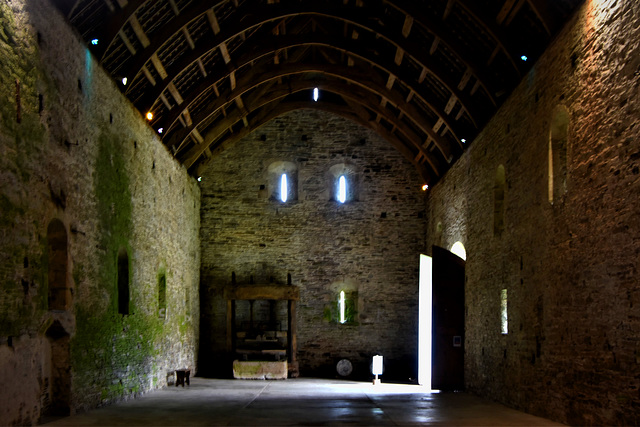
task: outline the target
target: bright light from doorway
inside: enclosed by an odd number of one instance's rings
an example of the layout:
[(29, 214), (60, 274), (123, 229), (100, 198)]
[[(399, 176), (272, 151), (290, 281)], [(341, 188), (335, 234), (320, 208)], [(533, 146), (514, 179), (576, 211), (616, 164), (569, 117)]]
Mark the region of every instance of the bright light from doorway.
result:
[(466, 251), (463, 244), (459, 241), (457, 241), (451, 248), (451, 252), (456, 255), (462, 259), (466, 261)]
[(430, 391), (432, 378), (432, 267), (433, 261), (431, 257), (420, 254), (419, 292), (418, 344), (418, 383), (422, 386), (426, 386)]

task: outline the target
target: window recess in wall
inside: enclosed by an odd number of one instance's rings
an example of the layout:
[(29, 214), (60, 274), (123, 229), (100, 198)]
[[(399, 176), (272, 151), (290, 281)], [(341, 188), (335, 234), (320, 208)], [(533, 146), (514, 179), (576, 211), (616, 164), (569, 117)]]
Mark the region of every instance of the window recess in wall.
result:
[(508, 296), (507, 289), (502, 289), (501, 292), (501, 332), (504, 336), (508, 334)]
[(268, 167), (268, 183), (270, 196), (270, 200), (282, 203), (291, 203), (297, 201), (298, 196), (297, 173), (297, 167), (294, 163), (285, 161), (274, 161)]
[(560, 199), (567, 193), (568, 132), (570, 122), (569, 112), (563, 107), (558, 107), (552, 119), (551, 127), (549, 135), (548, 154), (548, 199), (551, 204)]
[(161, 320), (166, 318), (166, 290), (167, 286), (166, 279), (166, 273), (161, 273), (158, 280), (158, 316)]
[(117, 259), (117, 295), (118, 313), (124, 315), (130, 314), (129, 306), (130, 300), (130, 291), (129, 287), (130, 283), (130, 279), (129, 258), (127, 250), (124, 248), (120, 248)]
[(506, 180), (505, 170), (503, 165), (501, 165), (497, 168), (494, 187), (494, 205), (493, 226), (494, 236), (498, 236), (501, 235), (505, 227), (505, 202)]
[(339, 324), (343, 324), (352, 325), (357, 324), (357, 291), (347, 290), (342, 289), (338, 294), (336, 302), (335, 317), (334, 317)]
[(357, 172), (353, 166), (343, 163), (334, 165), (330, 168), (327, 177), (329, 184), (331, 199), (343, 204), (358, 200), (359, 193), (358, 178)]

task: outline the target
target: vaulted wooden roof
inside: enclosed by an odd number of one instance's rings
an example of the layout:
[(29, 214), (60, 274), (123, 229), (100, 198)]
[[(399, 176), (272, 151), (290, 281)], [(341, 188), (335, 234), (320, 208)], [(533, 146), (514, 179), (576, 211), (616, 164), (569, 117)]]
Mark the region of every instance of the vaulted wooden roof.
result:
[[(310, 108), (333, 112), (371, 129), (393, 144), (417, 169), (427, 184), (436, 182), (477, 135), (534, 62), (581, 0), (132, 0), (53, 0), (82, 36), (100, 62), (142, 114), (153, 113), (150, 123), (172, 154), (196, 176), (213, 156), (275, 117), (292, 110)], [(320, 90), (318, 102), (311, 99), (314, 87)]]

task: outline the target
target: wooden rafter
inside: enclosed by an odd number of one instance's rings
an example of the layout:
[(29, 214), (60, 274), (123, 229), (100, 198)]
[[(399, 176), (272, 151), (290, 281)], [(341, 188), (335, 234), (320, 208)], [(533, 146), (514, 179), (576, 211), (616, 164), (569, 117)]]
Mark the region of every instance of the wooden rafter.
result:
[[(465, 149), (458, 136), (472, 140), (531, 64), (523, 62), (514, 40), (525, 40), (533, 52), (540, 52), (579, 0), (565, 0), (558, 6), (551, 0), (492, 0), (486, 4), (472, 0), (442, 0), (433, 9), (413, 0), (273, 0), (263, 1), (213, 0), (209, 1), (147, 0), (52, 0), (87, 40), (99, 39), (89, 47), (118, 82), (127, 77), (120, 87), (142, 112), (151, 111), (157, 114), (151, 126), (163, 129), (162, 140), (177, 158), (191, 163), (191, 171), (206, 163), (218, 151), (277, 115), (299, 108), (328, 109), (374, 130), (397, 147), (426, 177), (437, 180), (446, 169), (447, 165)], [(302, 103), (300, 92), (314, 87), (333, 94), (326, 99), (338, 103)], [(462, 39), (461, 34), (479, 38), (478, 43)], [(527, 20), (527, 25), (515, 27), (512, 22)], [(479, 44), (489, 49), (472, 49)], [(163, 22), (159, 28), (152, 20)]]
[(456, 4), (458, 4), (484, 28), (487, 33), (491, 35), (496, 42), (498, 47), (503, 51), (510, 62), (520, 76), (522, 72), (518, 60), (520, 56), (511, 45), (509, 38), (497, 24), (494, 19), (488, 16), (486, 12), (473, 0), (455, 0)]
[[(422, 115), (415, 106), (409, 103), (398, 93), (387, 88), (386, 83), (370, 72), (360, 72), (355, 69), (338, 65), (295, 63), (264, 71), (258, 71), (251, 73), (244, 77), (238, 93), (242, 94), (263, 82), (289, 75), (313, 72), (317, 72), (342, 78), (356, 85), (360, 85), (370, 91), (374, 92), (379, 96), (389, 100), (398, 108), (414, 119), (418, 126), (433, 139), (445, 158), (449, 161), (453, 155), (451, 150), (432, 129), (430, 125), (424, 124), (424, 120), (419, 119)], [(422, 89), (415, 87), (412, 91), (414, 95), (422, 99), (424, 103), (435, 111), (438, 116), (449, 126), (453, 127), (443, 110), (431, 105), (424, 98)], [(167, 129), (171, 128), (181, 111), (177, 109), (168, 114), (167, 118), (156, 125)], [(209, 115), (214, 113), (232, 95), (228, 95), (210, 104), (203, 114)], [(185, 100), (185, 107), (190, 105), (196, 98), (195, 94), (202, 93), (207, 89), (203, 87), (195, 92), (191, 97)], [(224, 79), (224, 73), (220, 75), (210, 75), (209, 81), (216, 79)]]
[[(395, 62), (398, 68), (405, 53), (431, 72), (464, 106), (470, 117), (478, 128), (484, 121), (480, 114), (476, 112), (470, 97), (457, 89), (458, 83), (451, 78), (450, 74), (428, 55), (424, 53), (422, 47), (410, 42), (403, 37), (400, 31), (391, 31), (382, 26), (377, 26), (363, 18), (362, 14), (348, 13), (344, 9), (326, 8), (315, 5), (315, 3), (301, 5), (299, 9), (288, 8), (284, 10), (274, 5), (259, 14), (255, 12), (251, 15), (252, 19), (245, 19), (230, 23), (215, 36), (197, 48), (189, 55), (185, 55), (169, 76), (173, 79), (199, 58), (216, 48), (220, 48), (226, 63), (231, 62), (226, 49), (226, 43), (232, 38), (251, 28), (276, 20), (280, 20), (288, 16), (304, 14), (313, 14), (341, 20), (359, 26), (382, 36), (397, 48)], [(333, 44), (337, 46), (344, 44), (354, 45), (355, 40), (351, 39), (341, 40), (336, 39)], [(141, 56), (135, 64), (145, 64), (151, 57)], [(139, 71), (132, 67), (125, 75), (137, 75)], [(157, 99), (157, 94), (152, 103), (143, 105), (142, 109), (150, 109)], [(375, 62), (369, 55), (368, 61), (381, 65), (379, 57)], [(151, 44), (158, 48), (164, 43), (155, 41)], [(164, 34), (162, 39), (166, 42), (172, 35)], [(153, 55), (150, 49), (146, 49), (146, 53)], [(487, 91), (491, 99), (491, 91)], [(158, 86), (164, 90), (163, 85)]]
[[(372, 55), (365, 45), (357, 41), (350, 40), (349, 42), (339, 41), (333, 38), (318, 34), (311, 34), (303, 36), (279, 36), (259, 49), (254, 49), (246, 55), (240, 56), (235, 60), (235, 66), (232, 70), (227, 67), (221, 68), (217, 74), (210, 74), (208, 78), (202, 82), (200, 87), (195, 89), (192, 96), (184, 99), (195, 99), (214, 82), (227, 78), (233, 71), (265, 55), (271, 55), (278, 50), (300, 45), (318, 45), (336, 48), (349, 54), (358, 57), (395, 76), (414, 92), (436, 114), (443, 119), (454, 135), (458, 134), (456, 127), (443, 110), (430, 101), (429, 96), (425, 92), (424, 88), (413, 82), (412, 78), (400, 67), (390, 63), (380, 62), (381, 58)], [(143, 111), (150, 110), (157, 101), (160, 93), (164, 92), (168, 84), (165, 81), (149, 92), (147, 101), (139, 104), (139, 108)], [(457, 89), (457, 83), (451, 81), (450, 85), (455, 87), (453, 92), (464, 108), (472, 117), (474, 113), (474, 108), (467, 96)], [(164, 123), (163, 128), (169, 128), (172, 123)], [(481, 117), (480, 113), (475, 113), (477, 117)]]
[[(343, 117), (377, 132), (380, 131), (381, 136), (389, 142), (416, 167), (421, 177), (428, 183), (434, 179), (425, 168), (414, 160), (413, 153), (407, 151), (405, 146), (394, 135), (390, 134), (383, 128), (379, 129), (370, 121), (365, 120), (353, 112), (351, 108), (321, 101), (312, 104), (297, 102), (286, 102), (274, 101), (272, 104), (265, 106), (257, 112), (253, 118), (249, 127), (244, 128), (239, 132), (221, 138), (211, 150), (212, 155), (218, 154), (249, 134), (275, 118), (292, 111), (303, 109), (314, 109), (329, 112)], [(202, 158), (199, 156), (185, 158), (184, 165), (192, 169), (198, 167), (197, 173), (201, 173), (201, 168), (205, 166), (207, 161), (203, 159), (201, 164), (196, 163)]]
[[(270, 91), (262, 90), (250, 95), (235, 114), (230, 114), (207, 132), (208, 137), (204, 137), (207, 143), (214, 140), (228, 128), (232, 126), (240, 118), (246, 118), (251, 109), (256, 109), (293, 93), (317, 87), (324, 91), (329, 91), (340, 95), (346, 100), (365, 104), (374, 112), (382, 117), (387, 121), (395, 124), (408, 141), (413, 145), (415, 150), (422, 153), (428, 160), (435, 174), (439, 177), (441, 170), (437, 161), (422, 148), (422, 139), (406, 126), (401, 126), (400, 118), (393, 116), (390, 111), (376, 104), (378, 96), (362, 87), (351, 84), (336, 82), (332, 82), (324, 84), (305, 80), (297, 80), (286, 85), (270, 86)], [(181, 136), (175, 139), (169, 147), (176, 144), (182, 145), (182, 140), (186, 136), (183, 131)], [(201, 123), (206, 118), (198, 118)], [(233, 95), (229, 95), (225, 98), (229, 99)], [(240, 94), (234, 100), (240, 99)]]

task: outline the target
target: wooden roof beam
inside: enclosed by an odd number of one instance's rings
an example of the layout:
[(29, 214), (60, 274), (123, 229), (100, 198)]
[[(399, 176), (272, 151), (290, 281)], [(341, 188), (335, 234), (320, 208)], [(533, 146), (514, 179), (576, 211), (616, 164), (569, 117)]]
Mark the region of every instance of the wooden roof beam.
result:
[(195, 44), (187, 27), (183, 27), (182, 30), (182, 32), (188, 44), (192, 50), (195, 49)]
[(150, 42), (136, 15), (134, 15), (130, 18), (129, 22), (135, 33), (138, 39), (144, 48), (148, 47), (150, 44)]
[[(298, 102), (284, 102), (276, 101), (261, 108), (254, 117), (251, 122), (251, 126), (241, 131), (226, 137), (222, 137), (211, 151), (212, 155), (218, 154), (260, 127), (277, 117), (292, 111), (307, 108), (320, 110), (336, 114), (370, 129), (378, 133), (400, 151), (402, 155), (416, 167), (421, 177), (428, 183), (434, 180), (431, 174), (424, 168), (417, 164), (413, 160), (413, 155), (397, 137), (389, 132), (381, 126), (376, 126), (370, 121), (363, 119), (353, 112), (352, 108), (324, 102), (320, 101), (310, 104)], [(202, 169), (207, 163), (197, 164), (201, 156), (194, 157), (186, 157), (183, 163), (191, 170), (195, 167), (198, 174), (202, 173)]]
[[(220, 77), (215, 80), (210, 76), (203, 85), (210, 86), (212, 81), (216, 82), (230, 75), (235, 70), (265, 55), (273, 55), (274, 51), (301, 45), (323, 45), (336, 49), (336, 45), (340, 43), (333, 38), (318, 34), (309, 34), (304, 36), (279, 36), (271, 42), (266, 41), (259, 48), (250, 50), (247, 54), (240, 56), (236, 59), (233, 70), (222, 69), (215, 75)], [(413, 90), (423, 101), (427, 105), (447, 122), (447, 126), (454, 130), (452, 123), (446, 118), (446, 114), (440, 108), (433, 105), (424, 93), (424, 89), (416, 86), (412, 82), (415, 77), (408, 75), (406, 70), (394, 65), (375, 62), (381, 59), (377, 56), (372, 54), (364, 44), (350, 40), (346, 41), (342, 40), (339, 50), (370, 63), (390, 74), (395, 75), (398, 80), (403, 81), (408, 88)], [(454, 83), (449, 76), (441, 77), (449, 81), (448, 87), (469, 113), (469, 117), (473, 120), (479, 116), (479, 112), (475, 111), (467, 96), (457, 89), (458, 82)], [(142, 110), (147, 110), (152, 108), (156, 101), (159, 93), (164, 90), (175, 71), (170, 73), (170, 79), (166, 80), (156, 89), (148, 94), (149, 99), (143, 101), (137, 106)], [(205, 89), (195, 88), (195, 93)]]
[[(324, 91), (337, 93), (346, 98), (355, 98), (361, 102), (365, 102), (381, 116), (390, 122), (397, 119), (391, 117), (389, 111), (375, 105), (380, 95), (371, 91), (369, 87), (358, 86), (354, 84), (339, 83), (335, 82), (328, 84), (299, 79), (291, 81), (286, 85), (273, 88), (265, 87), (250, 96), (245, 104), (250, 105), (255, 105), (259, 103), (271, 102), (274, 98), (283, 97), (291, 93), (318, 87)], [(429, 126), (421, 123), (421, 117), (418, 111), (408, 105), (399, 105), (398, 108), (420, 129), (436, 142), (436, 146), (446, 147), (435, 132), (431, 131)], [(249, 89), (245, 87), (236, 92), (228, 94), (209, 104), (211, 107), (206, 114), (202, 114), (195, 120), (196, 124), (206, 120), (217, 112), (220, 107), (215, 108), (216, 104), (221, 106), (226, 104), (225, 100), (232, 98), (237, 99)], [(247, 76), (245, 84), (250, 87), (258, 82), (270, 82), (278, 77), (271, 75), (267, 79), (259, 75)], [(167, 147), (178, 146), (190, 130), (186, 128), (184, 132), (179, 132), (167, 141)], [(403, 132), (409, 132), (406, 136), (414, 142), (422, 139), (403, 125)], [(450, 151), (445, 148), (443, 155), (448, 162), (451, 158)], [(397, 101), (400, 96), (391, 92), (387, 93)], [(420, 150), (420, 143), (415, 146)], [(383, 101), (387, 99), (383, 96)]]
[[(273, 69), (262, 73), (255, 72), (245, 75), (238, 87), (238, 93), (241, 94), (256, 87), (263, 82), (276, 79), (284, 76), (309, 72), (317, 72), (345, 79), (353, 85), (361, 87), (374, 92), (381, 98), (385, 98), (391, 101), (395, 107), (403, 111), (415, 122), (417, 126), (435, 140), (444, 157), (449, 161), (452, 157), (452, 153), (447, 143), (442, 140), (431, 130), (431, 126), (424, 123), (422, 117), (424, 113), (419, 112), (417, 108), (407, 102), (398, 92), (387, 89), (385, 83), (381, 80), (376, 80), (369, 71), (363, 73), (339, 66), (335, 66), (312, 64), (287, 64), (278, 69)], [(224, 105), (233, 95), (218, 96), (220, 99), (208, 104), (203, 113), (208, 116), (215, 113), (216, 109)], [(166, 115), (157, 126), (170, 129), (179, 113), (179, 108)], [(198, 97), (194, 94), (184, 104), (188, 105)], [(413, 90), (414, 95), (420, 91)], [(173, 146), (174, 142), (166, 145)]]
[(180, 15), (180, 11), (175, 1), (176, 0), (169, 0), (170, 5), (173, 11), (176, 16)]
[[(472, 70), (474, 74), (480, 82), (491, 102), (497, 106), (494, 93), (501, 89), (496, 88), (497, 84), (491, 76), (487, 75), (484, 69), (485, 63), (478, 56), (476, 52), (471, 52), (459, 42), (456, 36), (452, 33), (451, 29), (442, 22), (434, 19), (424, 13), (424, 11), (411, 0), (383, 0), (383, 3), (392, 7), (405, 14), (406, 17), (412, 17), (414, 24), (419, 24), (434, 36), (434, 40), (430, 47), (429, 54), (433, 55), (437, 49), (440, 43), (442, 43), (457, 56), (465, 64), (467, 68)], [(452, 6), (454, 1), (450, 1), (447, 7)]]
[[(462, 93), (457, 93), (457, 82), (452, 81), (450, 74), (428, 55), (425, 55), (421, 46), (411, 43), (400, 34), (400, 30), (395, 32), (380, 26), (373, 27), (371, 21), (363, 18), (362, 13), (357, 14), (346, 11), (330, 8), (310, 2), (300, 4), (294, 3), (295, 7), (283, 10), (280, 6), (275, 5), (267, 8), (263, 12), (252, 10), (249, 18), (231, 23), (218, 33), (216, 37), (207, 41), (202, 47), (197, 47), (192, 56), (187, 55), (181, 63), (181, 69), (169, 74), (176, 76), (197, 58), (203, 56), (212, 49), (220, 46), (228, 40), (246, 30), (273, 20), (280, 20), (287, 16), (293, 16), (297, 14), (316, 14), (350, 22), (368, 29), (379, 35), (396, 46), (396, 63), (401, 60), (401, 56), (407, 54), (422, 65), (432, 70), (432, 74), (437, 78), (465, 104), (470, 104), (470, 98)], [(467, 105), (467, 110), (472, 121), (479, 126), (473, 106)], [(161, 46), (162, 42), (154, 40), (151, 47), (145, 51), (157, 49)], [(139, 74), (137, 70), (133, 68), (123, 74), (130, 76)], [(220, 48), (226, 61), (231, 58), (224, 55), (225, 46)], [(138, 56), (136, 63), (145, 58), (142, 54)], [(163, 35), (164, 39), (168, 40), (171, 35)], [(487, 94), (491, 97), (491, 91), (487, 90)], [(212, 12), (207, 12), (209, 16)]]
[(474, 0), (455, 0), (457, 4), (461, 6), (465, 11), (467, 13), (474, 18), (495, 41), (500, 48), (505, 54), (507, 58), (519, 75), (522, 73), (519, 60), (520, 55), (518, 55), (508, 41), (510, 39), (495, 22), (495, 20), (490, 19), (482, 8), (478, 6), (477, 2)]
[(403, 25), (402, 32), (403, 37), (407, 38), (409, 35), (411, 31), (413, 24), (414, 20), (413, 16), (405, 15), (405, 20)]
[(505, 0), (503, 5), (500, 10), (496, 18), (496, 22), (500, 25), (502, 25), (506, 19), (511, 13), (515, 4), (517, 1), (521, 2), (525, 0)]
[(550, 10), (550, 6), (548, 1), (540, 0), (527, 0), (527, 2), (533, 11), (540, 20), (548, 35), (551, 36), (553, 32), (557, 30), (560, 25), (559, 21), (555, 17)]

